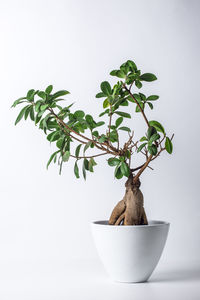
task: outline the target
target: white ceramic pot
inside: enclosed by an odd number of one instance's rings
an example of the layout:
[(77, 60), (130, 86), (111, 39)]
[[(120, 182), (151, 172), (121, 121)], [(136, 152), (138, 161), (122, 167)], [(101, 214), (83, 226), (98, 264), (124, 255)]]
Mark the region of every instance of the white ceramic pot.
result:
[(149, 225), (131, 226), (118, 226), (108, 225), (108, 221), (96, 221), (91, 224), (94, 240), (100, 257), (108, 273), (115, 281), (124, 282), (142, 282), (147, 281), (155, 268), (161, 256), (167, 237), (169, 229), (169, 223), (161, 221), (149, 221)]

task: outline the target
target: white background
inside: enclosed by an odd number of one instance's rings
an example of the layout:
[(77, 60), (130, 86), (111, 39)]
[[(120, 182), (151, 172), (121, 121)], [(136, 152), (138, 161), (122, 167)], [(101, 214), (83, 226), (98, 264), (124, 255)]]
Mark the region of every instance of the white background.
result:
[[(144, 94), (160, 94), (160, 100), (156, 102), (154, 112), (147, 111), (148, 119), (156, 119), (162, 123), (169, 135), (174, 133), (174, 152), (172, 156), (165, 153), (152, 164), (154, 171), (148, 170), (141, 177), (147, 215), (151, 219), (158, 219), (170, 221), (171, 225), (169, 236), (163, 257), (164, 263), (181, 261), (189, 265), (193, 262), (199, 263), (200, 237), (199, 160), (199, 117), (200, 101), (199, 97), (200, 5), (198, 0), (150, 1), (119, 0), (85, 1), (41, 1), (0, 1), (0, 29), (1, 33), (0, 62), (1, 101), (0, 130), (1, 145), (0, 150), (1, 165), (0, 182), (0, 264), (9, 270), (7, 281), (9, 287), (9, 273), (13, 274), (12, 266), (41, 263), (49, 266), (50, 262), (65, 264), (70, 260), (78, 261), (96, 259), (97, 255), (91, 236), (89, 221), (108, 218), (114, 205), (123, 197), (125, 180), (118, 181), (113, 179), (113, 171), (103, 159), (98, 159), (99, 164), (95, 169), (95, 173), (89, 176), (85, 183), (83, 179), (77, 180), (73, 174), (73, 162), (64, 165), (62, 177), (58, 173), (58, 167), (53, 165), (46, 171), (46, 163), (54, 148), (47, 142), (43, 133), (37, 129), (31, 121), (22, 122), (15, 128), (14, 123), (18, 110), (9, 108), (14, 100), (25, 95), (29, 88), (43, 89), (50, 84), (54, 85), (55, 90), (66, 89), (70, 91), (69, 101), (75, 101), (74, 109), (82, 109), (97, 116), (101, 107), (101, 99), (95, 99), (100, 83), (105, 80), (114, 81), (109, 75), (110, 71), (117, 68), (128, 59), (133, 59), (142, 71), (156, 73), (158, 81), (144, 84)], [(142, 116), (138, 115), (132, 119), (131, 124), (139, 137), (146, 128)], [(2, 291), (2, 299), (9, 299), (9, 290)], [(13, 293), (23, 298), (23, 291)], [(27, 292), (38, 290), (31, 286)], [(134, 165), (141, 161), (136, 159)], [(130, 111), (135, 109), (130, 105)], [(37, 299), (46, 299), (45, 296)]]

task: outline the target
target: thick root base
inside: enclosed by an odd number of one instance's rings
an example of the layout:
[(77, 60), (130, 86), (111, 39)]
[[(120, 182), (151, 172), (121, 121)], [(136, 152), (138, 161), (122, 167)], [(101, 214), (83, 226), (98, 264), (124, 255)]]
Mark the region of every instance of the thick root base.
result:
[(143, 205), (143, 195), (139, 188), (140, 184), (140, 182), (134, 183), (132, 174), (128, 179), (125, 185), (126, 187), (126, 192), (123, 199), (119, 202), (118, 203), (113, 210), (109, 220), (109, 224), (112, 225), (147, 225), (148, 223), (147, 219)]

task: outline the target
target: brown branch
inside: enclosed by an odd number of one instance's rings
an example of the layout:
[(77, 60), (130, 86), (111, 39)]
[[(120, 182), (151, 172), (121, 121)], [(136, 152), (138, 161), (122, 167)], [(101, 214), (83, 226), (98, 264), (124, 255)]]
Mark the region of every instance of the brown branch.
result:
[(150, 162), (153, 156), (152, 153), (148, 158), (148, 159), (144, 165), (143, 164), (142, 168), (140, 168), (139, 172), (136, 174), (134, 178), (134, 182), (137, 182), (138, 179), (143, 172), (146, 168)]
[(136, 103), (140, 109), (141, 112), (143, 116), (148, 127), (150, 127), (148, 120), (144, 112), (144, 111), (139, 103), (135, 98), (128, 88), (127, 88), (125, 84), (123, 84), (124, 87), (131, 97)]
[[(97, 141), (91, 139), (77, 132), (68, 126), (62, 119), (58, 117), (58, 115), (54, 113), (53, 109), (49, 109), (49, 110), (55, 117), (59, 122), (61, 124), (67, 129), (72, 132), (84, 139), (85, 139), (89, 142), (93, 142), (95, 146), (99, 149), (103, 151), (103, 150), (106, 151), (111, 154), (114, 155), (118, 154), (115, 148), (110, 146), (109, 144), (108, 147), (109, 148), (113, 150), (115, 151), (113, 152), (103, 147), (103, 145), (106, 145), (107, 147), (107, 143), (100, 143)], [(86, 143), (85, 141), (84, 143)]]
[(98, 154), (89, 156), (78, 156), (78, 157), (71, 154), (69, 155), (72, 157), (77, 159), (90, 158), (101, 156), (109, 154), (107, 153), (102, 153)]

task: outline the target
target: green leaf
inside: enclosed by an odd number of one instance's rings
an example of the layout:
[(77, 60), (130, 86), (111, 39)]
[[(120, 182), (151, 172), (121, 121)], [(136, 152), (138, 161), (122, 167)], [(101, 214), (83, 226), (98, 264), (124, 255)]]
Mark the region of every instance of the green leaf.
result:
[(148, 150), (151, 155), (156, 155), (157, 153), (157, 147), (153, 144), (150, 146), (148, 146)]
[(89, 171), (92, 172), (93, 172), (93, 166), (97, 165), (94, 159), (92, 158), (90, 158), (89, 163)]
[(35, 91), (36, 90), (32, 89), (27, 92), (27, 97), (26, 95), (27, 100), (32, 101), (34, 97), (35, 93)]
[(173, 150), (173, 145), (171, 141), (168, 137), (166, 137), (165, 144), (166, 151), (170, 154), (172, 154)]
[(140, 145), (137, 150), (138, 153), (144, 148), (147, 143), (144, 143)]
[(52, 95), (51, 99), (55, 99), (62, 96), (69, 94), (70, 92), (65, 90), (61, 90), (57, 92)]
[(157, 131), (155, 127), (151, 126), (150, 126), (147, 131), (147, 139), (150, 140), (151, 136), (156, 133), (157, 133)]
[(77, 163), (77, 162), (76, 160), (74, 167), (74, 173), (76, 177), (76, 178), (80, 178), (79, 173), (79, 169)]
[(38, 100), (35, 105), (35, 111), (38, 112), (39, 112), (41, 104), (44, 103), (40, 100)]
[(157, 78), (154, 74), (150, 73), (145, 73), (140, 76), (140, 80), (147, 81), (147, 82), (151, 82), (157, 79)]
[(131, 132), (131, 129), (127, 127), (123, 126), (125, 127), (121, 127), (117, 130), (123, 130), (124, 131)]
[(45, 104), (40, 106), (40, 111), (42, 111), (46, 110), (46, 109), (48, 106), (48, 104)]
[(155, 101), (159, 99), (159, 96), (155, 95), (152, 95), (148, 97), (147, 100), (150, 101)]
[(53, 85), (50, 85), (46, 88), (45, 93), (47, 93), (48, 95), (52, 92), (53, 88)]
[(46, 100), (46, 95), (44, 91), (38, 91), (38, 93), (37, 93), (39, 97), (40, 97), (45, 100)]
[(28, 102), (26, 101), (21, 101), (27, 98), (26, 97), (22, 97), (18, 99), (14, 101), (14, 102), (11, 107), (17, 107), (15, 106), (24, 102)]
[(160, 137), (161, 136), (157, 133), (155, 133), (150, 137), (148, 145), (149, 144), (151, 146), (153, 142), (159, 139)]
[(129, 60), (128, 59), (127, 63), (131, 70), (132, 71), (137, 71), (137, 67), (135, 63), (133, 61)]
[(84, 147), (83, 153), (85, 153), (87, 149), (91, 146), (92, 142), (90, 140)]
[(96, 94), (96, 98), (100, 98), (105, 97), (107, 96), (102, 92), (99, 92), (101, 93)]
[[(142, 108), (143, 111), (145, 107), (145, 105), (142, 101), (140, 104), (140, 107), (137, 105), (135, 111), (136, 112), (138, 113), (139, 111), (140, 113)], [(140, 108), (141, 107), (141, 109)]]
[(24, 114), (24, 119), (27, 120), (29, 114), (32, 107), (32, 105), (31, 105), (27, 107)]
[(141, 143), (143, 141), (147, 141), (148, 139), (144, 136), (140, 139)]
[(97, 122), (95, 127), (99, 127), (105, 124), (105, 122), (103, 121), (99, 121), (101, 122)]
[(83, 161), (85, 169), (89, 171), (89, 162), (85, 157), (84, 159), (84, 163)]
[(63, 156), (62, 158), (64, 162), (67, 162), (69, 159), (70, 155), (70, 151), (66, 151)]
[(101, 135), (99, 139), (98, 138), (99, 143), (102, 143), (106, 141), (107, 137), (105, 135)]
[(30, 118), (33, 122), (35, 120), (34, 111), (33, 105), (32, 107), (31, 105), (30, 114)]
[(110, 72), (110, 75), (113, 76), (117, 76), (117, 72), (120, 70), (114, 70)]
[(118, 115), (123, 116), (121, 117), (131, 118), (131, 115), (128, 113), (118, 111), (114, 112)]
[(76, 149), (75, 152), (75, 156), (78, 158), (80, 151), (80, 147), (81, 149), (82, 144), (79, 144)]
[(61, 136), (60, 135), (57, 131), (55, 131), (51, 132), (51, 133), (47, 135), (47, 140), (51, 142), (56, 141), (54, 140), (59, 140), (57, 139)]
[(56, 155), (56, 154), (60, 152), (60, 150), (59, 150), (55, 152), (50, 156), (49, 162), (48, 160), (46, 168), (48, 169), (48, 167), (52, 161), (53, 159)]
[(146, 103), (149, 105), (149, 106), (152, 111), (153, 108), (153, 104), (149, 102)]
[(128, 166), (125, 162), (122, 162), (120, 168), (121, 172), (123, 175), (124, 176), (128, 177), (130, 174), (130, 170)]
[(108, 161), (108, 165), (111, 166), (117, 166), (120, 162), (120, 160), (116, 158), (109, 158)]
[(108, 99), (106, 98), (103, 103), (103, 108), (106, 108), (110, 106)]
[(118, 69), (115, 76), (117, 76), (119, 78), (125, 78), (126, 76), (126, 75), (123, 71), (119, 70)]
[(94, 136), (97, 138), (99, 137), (99, 135), (98, 131), (93, 131), (92, 134)]
[(103, 93), (107, 96), (111, 95), (112, 94), (112, 90), (110, 85), (109, 82), (105, 81), (101, 83), (101, 89)]
[(19, 121), (20, 123), (20, 121), (23, 117), (26, 110), (29, 106), (28, 104), (27, 106), (26, 106), (21, 110), (16, 119), (15, 124), (16, 126)]
[(123, 121), (123, 117), (120, 117), (116, 119), (115, 123), (116, 127), (119, 127)]
[(153, 121), (149, 121), (149, 125), (154, 127), (157, 131), (162, 132), (164, 135), (165, 133), (165, 131), (163, 127), (158, 121), (152, 120)]
[(120, 169), (121, 164), (117, 165), (119, 166), (116, 166), (115, 170), (114, 175), (117, 179), (121, 179), (123, 176), (122, 172), (121, 171), (121, 167)]
[(60, 149), (63, 147), (64, 139), (62, 136), (61, 138), (59, 138), (56, 144), (56, 146)]
[(82, 171), (84, 179), (85, 181), (86, 179), (86, 171), (84, 161), (83, 162), (82, 167)]
[(74, 114), (75, 119), (76, 118), (80, 118), (80, 119), (84, 118), (85, 114), (82, 110), (77, 110)]
[(135, 80), (135, 84), (138, 89), (140, 89), (142, 87), (142, 83), (138, 80)]

